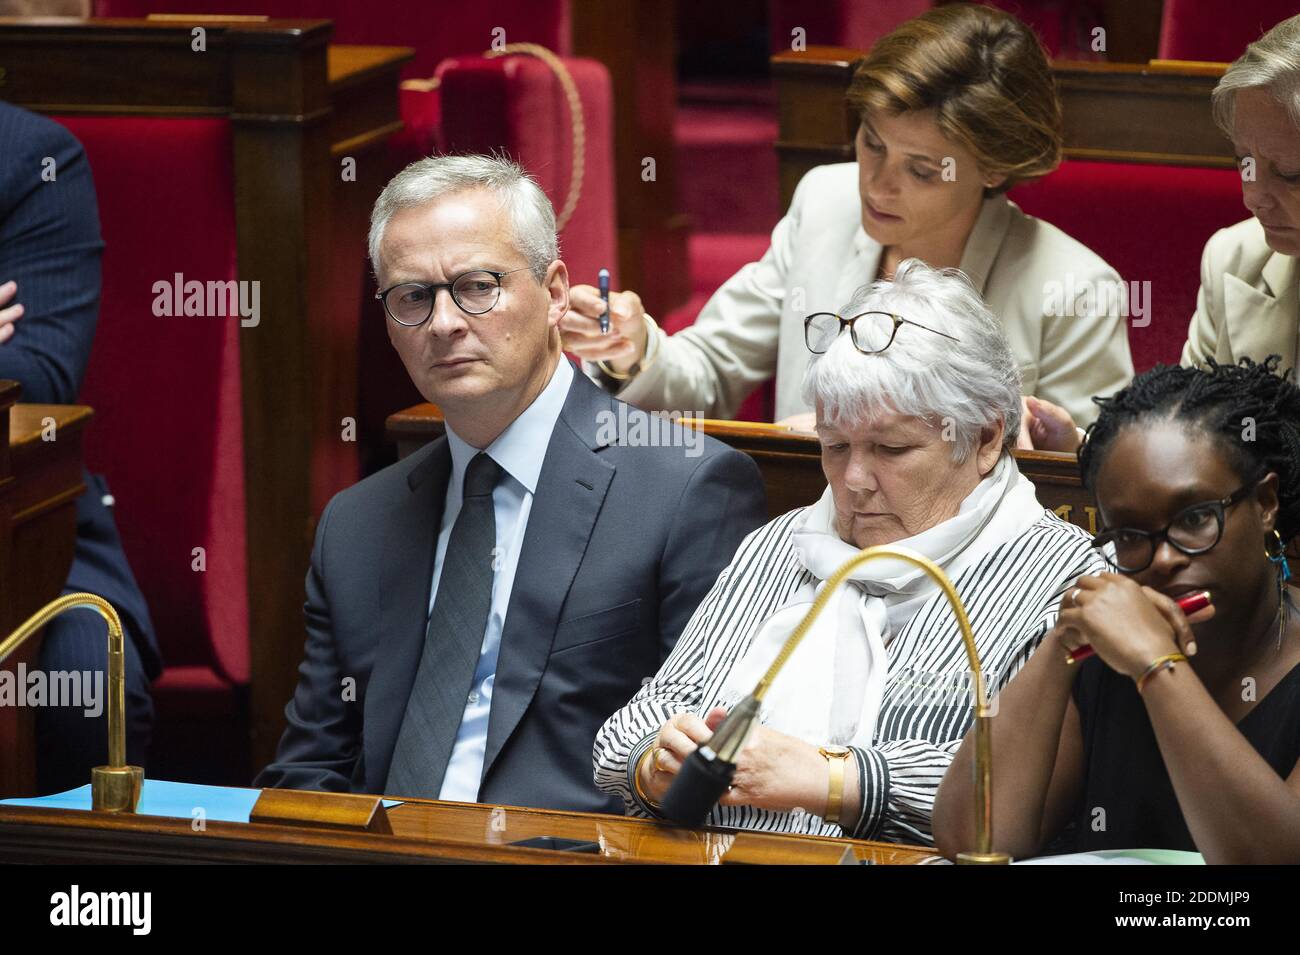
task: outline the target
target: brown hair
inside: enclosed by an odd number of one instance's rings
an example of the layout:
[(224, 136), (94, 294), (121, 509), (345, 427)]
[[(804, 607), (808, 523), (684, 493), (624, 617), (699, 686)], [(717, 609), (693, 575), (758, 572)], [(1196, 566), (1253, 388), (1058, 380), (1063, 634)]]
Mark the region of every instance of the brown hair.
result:
[(908, 21), (878, 41), (857, 68), (847, 94), (848, 103), (862, 118), (875, 111), (894, 115), (913, 110), (934, 109), (941, 132), (974, 154), (984, 174), (1007, 176), (1002, 185), (985, 190), (987, 196), (1003, 192), (1019, 183), (1046, 175), (1059, 165), (1062, 151), (1062, 119), (1055, 83), (1044, 48), (1032, 30), (1011, 14), (991, 7), (962, 3), (938, 7)]

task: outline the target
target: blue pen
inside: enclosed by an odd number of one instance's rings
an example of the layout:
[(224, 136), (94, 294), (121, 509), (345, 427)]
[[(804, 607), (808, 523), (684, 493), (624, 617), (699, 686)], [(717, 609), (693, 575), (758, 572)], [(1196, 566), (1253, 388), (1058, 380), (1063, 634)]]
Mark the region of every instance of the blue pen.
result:
[(602, 334), (608, 334), (610, 325), (609, 299), (610, 283), (610, 274), (608, 269), (601, 268), (598, 275), (599, 288), (603, 304), (603, 311), (600, 317), (600, 329)]

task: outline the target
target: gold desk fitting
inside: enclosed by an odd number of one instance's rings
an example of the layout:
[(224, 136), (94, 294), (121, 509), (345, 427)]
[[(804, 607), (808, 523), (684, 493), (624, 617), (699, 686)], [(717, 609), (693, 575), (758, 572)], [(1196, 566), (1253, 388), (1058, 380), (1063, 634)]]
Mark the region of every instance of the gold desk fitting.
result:
[(974, 680), (976, 695), (974, 710), (976, 737), (975, 779), (976, 850), (957, 854), (959, 864), (1008, 864), (1010, 856), (992, 851), (992, 808), (991, 713), (988, 705), (985, 681), (967, 614), (950, 580), (937, 564), (917, 552), (902, 547), (876, 546), (863, 549), (838, 568), (817, 595), (812, 605), (790, 636), (751, 694), (740, 701), (711, 737), (698, 750), (705, 761), (733, 763), (758, 719), (762, 700), (778, 674), (837, 589), (856, 568), (875, 558), (891, 557), (915, 566), (938, 584), (956, 616)]
[(44, 606), (24, 622), (0, 643), (0, 664), (27, 639), (55, 617), (67, 610), (78, 608), (92, 609), (105, 619), (108, 630), (108, 698), (107, 705), (108, 765), (92, 768), (92, 808), (97, 811), (131, 813), (136, 811), (144, 779), (143, 768), (125, 765), (125, 726), (124, 637), (120, 620), (114, 608), (104, 598), (88, 593), (72, 593), (60, 597)]

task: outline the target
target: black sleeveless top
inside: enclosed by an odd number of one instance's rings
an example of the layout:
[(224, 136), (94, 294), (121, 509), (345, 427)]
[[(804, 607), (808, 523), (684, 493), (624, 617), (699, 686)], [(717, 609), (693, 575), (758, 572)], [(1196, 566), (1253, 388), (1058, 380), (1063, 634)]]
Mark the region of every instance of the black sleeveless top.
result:
[[(1114, 671), (1095, 656), (1083, 663), (1072, 693), (1081, 718), (1084, 761), (1083, 799), (1074, 820), (1076, 852), (1136, 847), (1197, 851), (1185, 822), (1144, 705), (1133, 680)], [(1295, 666), (1237, 724), (1237, 729), (1282, 779), (1289, 777), (1300, 757), (1300, 665)]]

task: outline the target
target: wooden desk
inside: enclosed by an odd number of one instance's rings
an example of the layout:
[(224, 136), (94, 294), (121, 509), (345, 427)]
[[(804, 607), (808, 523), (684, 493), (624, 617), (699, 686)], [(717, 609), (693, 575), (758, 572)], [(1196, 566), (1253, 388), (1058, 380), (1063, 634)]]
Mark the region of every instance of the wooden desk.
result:
[[(1055, 61), (1052, 65), (1063, 107), (1065, 157), (1077, 159), (1224, 167), (1236, 164), (1231, 144), (1212, 122), (1209, 96), (1227, 64), (1152, 60), (1145, 64)], [(786, 209), (802, 176), (815, 165), (852, 161), (858, 118), (848, 109), (844, 96), (856, 66), (866, 52), (843, 47), (809, 46), (806, 51), (779, 53), (770, 60), (778, 96), (779, 134), (776, 146), (780, 165), (781, 209)]]
[[(332, 495), (358, 478), (357, 443), (340, 439), (344, 421), (358, 418), (357, 361), (369, 212), (387, 177), (386, 139), (399, 128), (398, 73), (414, 52), (406, 47), (329, 46), (332, 24), (322, 20), (242, 19), (183, 16), (163, 19), (0, 18), (0, 98), (37, 112), (55, 115), (225, 117), (231, 126), (238, 278), (261, 281), (262, 321), (253, 334), (240, 335), (254, 766), (269, 762), (283, 727), (283, 707), (293, 692), (302, 646), (302, 584), (307, 568), (316, 517)], [(205, 30), (206, 51), (193, 51), (191, 29)], [(355, 181), (341, 175), (343, 159), (355, 159)]]
[[(509, 807), (413, 800), (388, 811), (393, 834), (377, 834), (280, 825), (207, 822), (205, 831), (194, 832), (191, 819), (115, 815), (73, 810), (0, 806), (0, 863), (180, 863), (410, 863), (455, 862), (521, 864), (856, 864), (914, 864), (937, 859), (934, 849), (843, 839), (723, 830), (691, 830), (643, 819)], [(590, 854), (509, 845), (539, 835), (597, 843), (602, 851)]]
[[(20, 390), (14, 382), (0, 382), (0, 617), (0, 637), (7, 636), (17, 625), (62, 591), (73, 559), (76, 534), (76, 500), (85, 489), (82, 479), (82, 433), (93, 412), (82, 406), (27, 405), (14, 403)], [(5, 706), (0, 707), (0, 792), (7, 796), (35, 793), (34, 713), (29, 707)], [(20, 662), (34, 668), (41, 638), (37, 635), (15, 653), (0, 668), (15, 671)], [(51, 425), (55, 440), (43, 440)]]
[[(818, 440), (768, 424), (704, 419), (701, 426), (704, 433), (752, 456), (760, 469), (767, 493), (769, 517), (775, 517), (797, 507), (812, 504), (827, 486), (821, 465)], [(1097, 514), (1093, 498), (1083, 489), (1075, 455), (1054, 452), (1018, 451), (1014, 455), (1023, 474), (1034, 483), (1041, 504), (1091, 534), (1097, 533)], [(442, 415), (436, 406), (425, 402), (389, 416), (387, 424), (388, 438), (398, 446), (399, 456), (404, 457), (444, 432)]]

